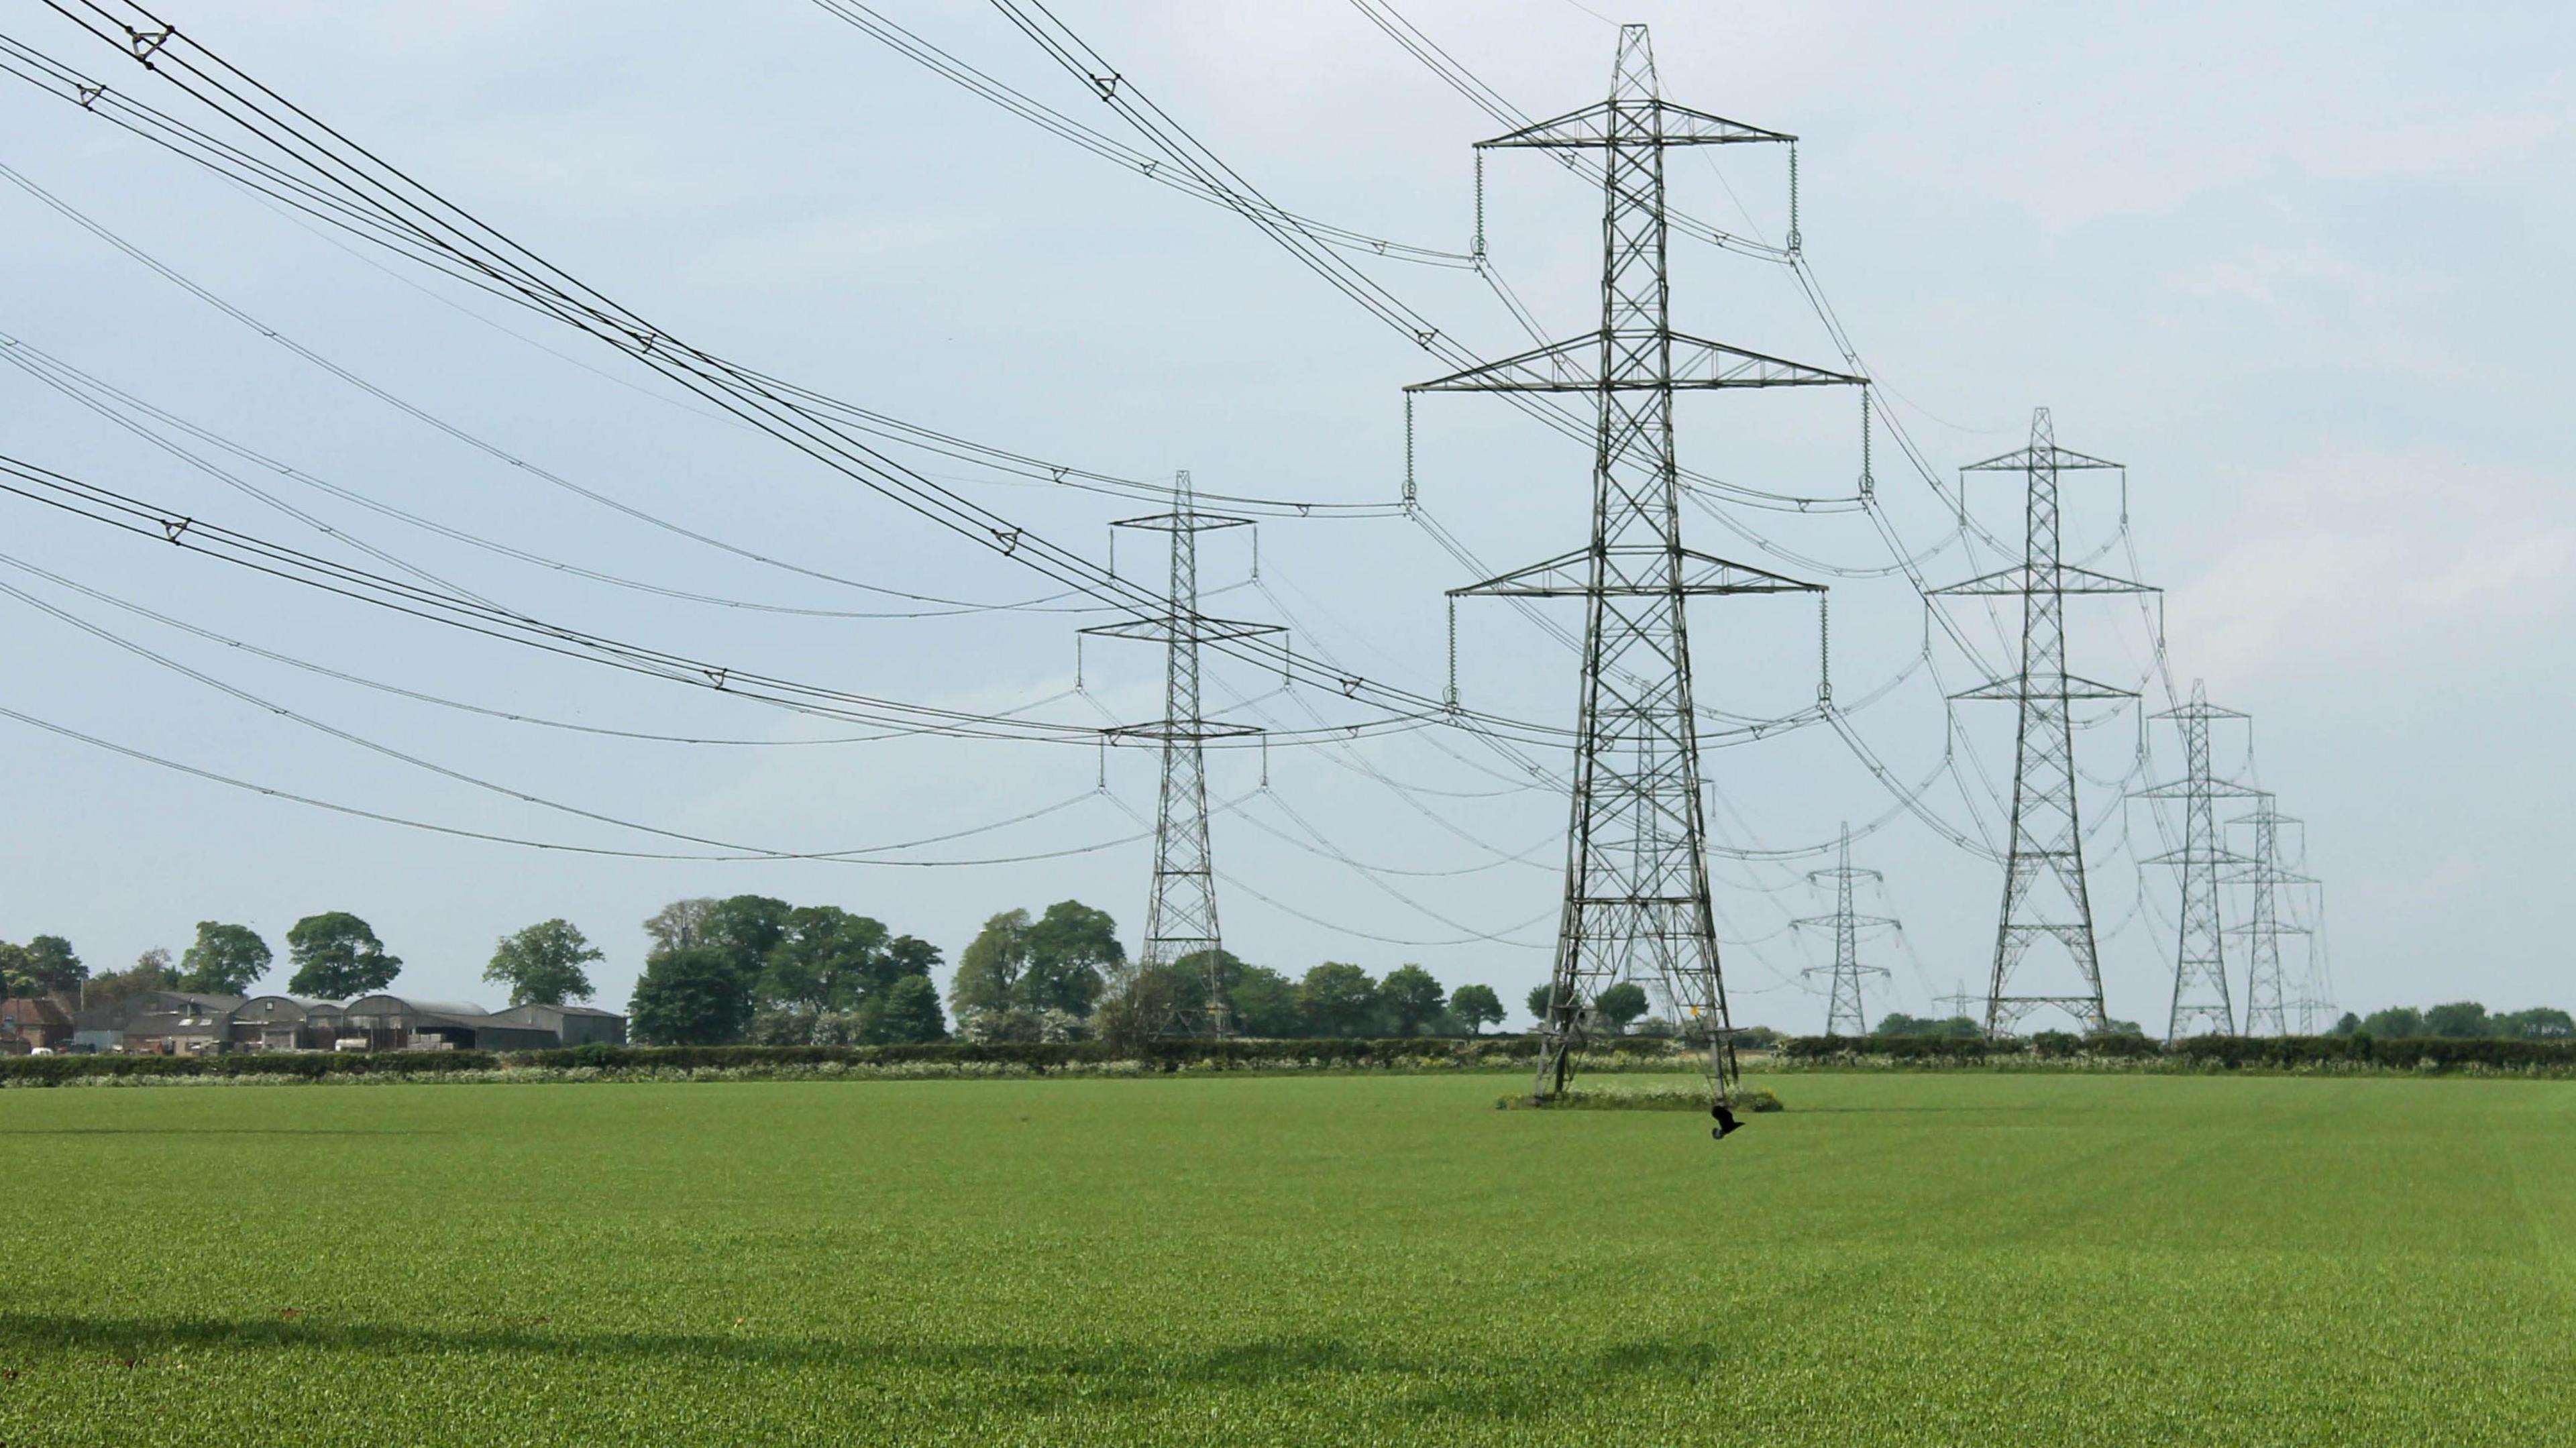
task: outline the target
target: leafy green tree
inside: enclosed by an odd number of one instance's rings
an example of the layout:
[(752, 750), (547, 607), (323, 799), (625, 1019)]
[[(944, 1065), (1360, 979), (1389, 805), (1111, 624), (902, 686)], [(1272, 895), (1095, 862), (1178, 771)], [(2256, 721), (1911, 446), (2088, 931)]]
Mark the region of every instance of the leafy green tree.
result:
[(2360, 1029), (2367, 1034), (2380, 1039), (2399, 1039), (2420, 1037), (2426, 1034), (2426, 1024), (2423, 1014), (2414, 1008), (2398, 1007), (2374, 1012), (2364, 1018)]
[(1033, 1011), (1060, 1010), (1078, 1017), (1090, 1014), (1109, 973), (1127, 960), (1111, 915), (1071, 899), (1051, 905), (1035, 922), (1025, 926), (1026, 962), (1015, 1003)]
[(25, 947), (10, 942), (0, 942), (0, 995), (9, 998), (34, 998), (42, 993), (35, 974), (33, 964)]
[(1301, 1012), (1310, 1028), (1325, 1036), (1353, 1036), (1366, 1034), (1376, 1022), (1380, 1007), (1377, 984), (1361, 966), (1327, 961), (1307, 971), (1299, 987)]
[(795, 907), (778, 898), (745, 894), (718, 900), (709, 908), (701, 925), (701, 943), (725, 951), (737, 970), (743, 973), (747, 982), (757, 982), (772, 953), (788, 938)]
[(1605, 988), (1595, 999), (1596, 1016), (1609, 1023), (1615, 1033), (1624, 1033), (1629, 1025), (1647, 1012), (1650, 1002), (1643, 988), (1634, 982), (1622, 981)]
[(2456, 1039), (2482, 1038), (2494, 1034), (2486, 1008), (2481, 1003), (2470, 1001), (2436, 1005), (2424, 1013), (2424, 1028), (2432, 1036)]
[(779, 939), (767, 954), (760, 977), (759, 996), (764, 1004), (813, 1011), (852, 1009), (892, 976), (884, 959), (890, 933), (882, 923), (835, 906), (807, 906), (789, 910)]
[(1033, 923), (1025, 909), (1014, 909), (991, 916), (961, 954), (950, 984), (949, 1004), (962, 1017), (971, 1012), (1006, 1011), (1020, 1003), (1021, 978), (1026, 974), (1030, 957), (1029, 934)]
[(273, 957), (271, 949), (257, 933), (243, 925), (201, 920), (196, 927), (195, 938), (180, 958), (177, 988), (193, 992), (222, 995), (242, 995), (271, 968)]
[(1297, 984), (1278, 971), (1259, 966), (1242, 965), (1232, 986), (1231, 995), (1235, 1030), (1246, 1036), (1270, 1039), (1293, 1039), (1305, 1032)]
[(1378, 984), (1378, 997), (1381, 1010), (1394, 1035), (1402, 1037), (1416, 1036), (1439, 1017), (1446, 1002), (1446, 991), (1439, 981), (1418, 965), (1407, 963), (1392, 971)]
[(1553, 984), (1543, 983), (1532, 989), (1526, 999), (1527, 1011), (1535, 1020), (1543, 1024), (1547, 1021), (1552, 1001)]
[(704, 944), (651, 953), (629, 1004), (630, 1029), (640, 1043), (668, 1045), (717, 1045), (740, 1041), (747, 1030), (753, 1013), (753, 980), (740, 969), (734, 951), (718, 946)]
[(873, 994), (861, 1011), (863, 1038), (869, 1044), (930, 1042), (945, 1039), (948, 1034), (936, 987), (926, 976), (906, 975)]
[(2360, 1033), (2363, 1028), (2362, 1018), (2354, 1012), (2344, 1012), (2328, 1034), (2337, 1037), (2350, 1037)]
[(707, 917), (718, 902), (712, 897), (698, 897), (671, 902), (642, 924), (654, 943), (654, 951), (673, 951), (703, 944)]
[(2518, 1039), (2537, 1040), (2563, 1040), (2576, 1036), (2576, 1019), (2565, 1010), (2542, 1007), (2492, 1017), (2499, 1034)]
[(89, 973), (68, 941), (52, 934), (32, 937), (25, 948), (26, 968), (40, 993), (76, 991)]
[(122, 1001), (147, 991), (161, 991), (183, 989), (179, 972), (173, 967), (171, 954), (166, 948), (154, 947), (143, 952), (134, 965), (124, 972), (108, 972), (91, 977), (84, 997), (93, 1007)]
[(510, 1005), (539, 1004), (555, 1006), (590, 1000), (595, 990), (582, 967), (605, 958), (603, 952), (591, 945), (581, 931), (566, 920), (556, 918), (529, 926), (499, 941), (482, 979), (510, 987)]
[(1506, 1017), (1506, 1011), (1496, 993), (1488, 986), (1470, 983), (1459, 987), (1451, 994), (1448, 1009), (1466, 1028), (1470, 1035), (1480, 1035), (1484, 1026), (1500, 1024)]
[(386, 952), (370, 926), (352, 913), (336, 911), (305, 917), (288, 931), (289, 958), (296, 968), (287, 988), (294, 994), (342, 1001), (386, 989), (397, 978), (402, 961)]

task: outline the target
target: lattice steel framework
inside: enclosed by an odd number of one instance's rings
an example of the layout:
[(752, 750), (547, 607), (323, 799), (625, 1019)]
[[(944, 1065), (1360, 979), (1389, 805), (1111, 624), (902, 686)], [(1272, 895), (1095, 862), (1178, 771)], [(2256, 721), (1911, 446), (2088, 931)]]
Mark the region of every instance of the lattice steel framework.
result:
[(1806, 918), (1792, 922), (1797, 928), (1831, 928), (1834, 947), (1832, 967), (1808, 969), (1804, 975), (1830, 974), (1827, 1036), (1861, 1037), (1869, 1034), (1863, 999), (1863, 977), (1872, 975), (1886, 977), (1890, 973), (1883, 968), (1860, 964), (1858, 945), (1861, 930), (1902, 928), (1896, 918), (1855, 914), (1855, 882), (1860, 879), (1883, 879), (1879, 872), (1851, 866), (1849, 825), (1845, 823), (1840, 835), (1836, 869), (1809, 873), (1809, 880), (1820, 883), (1831, 882), (1835, 890), (1835, 911), (1831, 916)]
[[(2152, 718), (2174, 721), (2184, 743), (2185, 777), (2140, 791), (2139, 798), (2181, 800), (2184, 814), (2183, 846), (2146, 861), (2175, 865), (2179, 876), (2180, 902), (2175, 981), (2167, 1040), (2205, 1033), (2233, 1034), (2236, 1026), (2226, 971), (2220, 885), (2222, 867), (2242, 865), (2244, 860), (2227, 849), (2217, 826), (2217, 799), (2260, 795), (2260, 790), (2215, 778), (2210, 735), (2213, 721), (2247, 719), (2244, 713), (2208, 704), (2204, 683), (2195, 679), (2189, 703)], [(2280, 1011), (2276, 974), (2272, 1009)]]
[(1176, 472), (1170, 512), (1116, 521), (1113, 526), (1169, 534), (1169, 582), (1163, 613), (1084, 629), (1086, 634), (1163, 642), (1166, 646), (1165, 710), (1162, 719), (1105, 730), (1111, 740), (1148, 740), (1160, 744), (1161, 770), (1153, 873), (1139, 967), (1163, 967), (1196, 958), (1204, 961), (1209, 983), (1206, 1031), (1223, 1036), (1230, 1028), (1206, 798), (1204, 744), (1211, 738), (1241, 738), (1259, 734), (1257, 727), (1207, 719), (1200, 709), (1200, 646), (1283, 631), (1279, 626), (1207, 617), (1197, 610), (1197, 536), (1206, 531), (1249, 526), (1251, 520), (1197, 511), (1190, 472)]
[(1660, 991), (1685, 1030), (1706, 1041), (1714, 1107), (1730, 1122), (1734, 1051), (1711, 909), (1685, 601), (1694, 596), (1817, 590), (1815, 586), (1693, 551), (1681, 542), (1672, 401), (1677, 390), (1848, 384), (1864, 380), (1676, 333), (1670, 328), (1664, 154), (1669, 146), (1792, 141), (1796, 139), (1662, 101), (1645, 26), (1622, 26), (1608, 101), (1477, 144), (1480, 149), (1597, 149), (1604, 163), (1601, 323), (1597, 331), (1406, 389), (1410, 391), (1590, 393), (1597, 407), (1591, 538), (1581, 549), (1453, 591), (1451, 596), (1580, 597), (1586, 612), (1565, 895), (1534, 1093), (1561, 1094), (1570, 1075), (1569, 1048), (1583, 1033), (1599, 990), (1628, 979)]
[[(2060, 475), (2071, 470), (2119, 470), (2121, 465), (2056, 446), (2050, 411), (2034, 410), (2030, 443), (2026, 448), (1970, 465), (1963, 472), (2020, 472), (2026, 479), (2025, 556), (2020, 565), (1933, 592), (1936, 597), (2014, 596), (2023, 602), (2019, 670), (1954, 697), (2015, 702), (2019, 707), (2011, 837), (1984, 1023), (1989, 1034), (2007, 1033), (2032, 1011), (2051, 1006), (2075, 1016), (2089, 1032), (2107, 1028), (2096, 932), (2084, 865), (2073, 744), (2072, 706), (2078, 701), (2132, 698), (2135, 692), (2067, 673), (2064, 604), (2066, 595), (2155, 592), (2147, 586), (2062, 562)], [(2057, 940), (2071, 969), (2046, 989), (2034, 990), (2018, 976), (2034, 941)]]
[[(2300, 820), (2277, 812), (2272, 795), (2264, 794), (2253, 812), (2227, 822), (2250, 831), (2251, 847), (2233, 857), (2242, 863), (2223, 880), (2247, 891), (2248, 917), (2245, 923), (2227, 928), (2224, 934), (2244, 940), (2247, 964), (2246, 1034), (2288, 1035), (2289, 1001), (2280, 947), (2281, 937), (2309, 935), (2307, 927), (2283, 921), (2279, 908), (2280, 886), (2313, 885), (2314, 879), (2286, 867), (2281, 840), (2282, 826), (2300, 827)], [(2302, 1034), (2314, 1034), (2313, 981), (2303, 979), (2298, 1004), (2302, 1019)]]

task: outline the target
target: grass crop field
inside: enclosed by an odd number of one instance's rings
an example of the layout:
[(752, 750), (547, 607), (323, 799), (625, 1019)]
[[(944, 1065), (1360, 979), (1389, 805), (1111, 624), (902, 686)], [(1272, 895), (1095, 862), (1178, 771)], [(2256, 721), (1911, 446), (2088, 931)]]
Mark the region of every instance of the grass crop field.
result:
[(1497, 1076), (778, 1084), (61, 1089), (0, 1092), (10, 1248), (0, 1311), (0, 1443), (752, 1443), (2265, 1444), (2576, 1443), (2576, 1083), (1939, 1074), (1781, 1077), (1787, 1107), (1719, 1146), (1685, 1113), (1496, 1111)]

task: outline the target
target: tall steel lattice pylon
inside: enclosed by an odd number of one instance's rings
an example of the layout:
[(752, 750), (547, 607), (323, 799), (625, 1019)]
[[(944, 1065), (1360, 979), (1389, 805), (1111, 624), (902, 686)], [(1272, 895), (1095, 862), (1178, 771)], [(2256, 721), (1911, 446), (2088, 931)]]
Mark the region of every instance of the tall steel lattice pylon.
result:
[(1209, 979), (1206, 1031), (1218, 1035), (1230, 1033), (1205, 786), (1204, 744), (1211, 739), (1239, 739), (1259, 734), (1256, 727), (1208, 719), (1200, 711), (1200, 649), (1203, 644), (1285, 631), (1276, 626), (1207, 617), (1197, 610), (1197, 537), (1205, 531), (1249, 526), (1251, 520), (1197, 511), (1189, 471), (1176, 472), (1170, 512), (1116, 521), (1114, 526), (1169, 534), (1169, 585), (1162, 614), (1083, 629), (1085, 634), (1158, 641), (1167, 645), (1164, 717), (1148, 723), (1116, 726), (1104, 732), (1113, 740), (1151, 740), (1160, 745), (1161, 777), (1155, 835), (1155, 859), (1139, 967), (1151, 969), (1201, 959)]
[(1411, 392), (1589, 393), (1597, 409), (1590, 540), (1581, 549), (1453, 591), (1450, 595), (1584, 599), (1586, 612), (1564, 903), (1534, 1094), (1560, 1095), (1599, 990), (1628, 979), (1660, 991), (1683, 1028), (1706, 1043), (1714, 1107), (1730, 1107), (1736, 1065), (1712, 916), (1685, 603), (1694, 596), (1817, 590), (1814, 586), (1689, 550), (1681, 542), (1673, 409), (1677, 390), (1859, 383), (1863, 380), (1675, 333), (1670, 327), (1664, 151), (1675, 146), (1795, 140), (1661, 100), (1645, 26), (1622, 26), (1609, 100), (1478, 144), (1480, 149), (1597, 150), (1604, 178), (1602, 304), (1599, 330), (1406, 389)]
[[(2015, 596), (2023, 602), (2020, 669), (1955, 697), (2016, 702), (2019, 710), (2011, 838), (1984, 1024), (1989, 1034), (2006, 1034), (2033, 1010), (2051, 1006), (2074, 1015), (2089, 1032), (2107, 1029), (2096, 932), (2084, 865), (2074, 756), (2072, 706), (2078, 701), (2134, 698), (2135, 692), (2067, 673), (2064, 604), (2066, 595), (2155, 592), (2147, 586), (2062, 562), (2061, 473), (2079, 470), (2121, 470), (2121, 465), (2057, 447), (2048, 408), (2034, 411), (2030, 444), (2024, 449), (1967, 466), (1962, 472), (2019, 472), (2026, 480), (2025, 561), (2011, 568), (1935, 591), (1934, 596)], [(2069, 966), (2047, 987), (2036, 989), (2021, 975), (2032, 944), (2045, 938), (2059, 942)]]
[(1806, 970), (1805, 975), (1830, 974), (1827, 1036), (1861, 1037), (1869, 1034), (1863, 998), (1863, 977), (1873, 975), (1886, 978), (1888, 970), (1860, 964), (1858, 946), (1862, 929), (1899, 929), (1901, 924), (1892, 917), (1855, 914), (1855, 882), (1860, 879), (1883, 879), (1879, 872), (1851, 866), (1850, 831), (1847, 823), (1841, 830), (1836, 869), (1809, 873), (1809, 880), (1834, 884), (1836, 908), (1832, 916), (1804, 918), (1793, 922), (1795, 927), (1832, 929), (1834, 961), (1831, 967)]
[[(2226, 970), (2220, 886), (2222, 867), (2244, 863), (2227, 849), (2218, 829), (2216, 801), (2221, 798), (2259, 795), (2258, 789), (2215, 778), (2210, 734), (2213, 721), (2247, 719), (2243, 713), (2208, 704), (2204, 683), (2195, 679), (2189, 703), (2153, 717), (2174, 722), (2184, 741), (2185, 777), (2138, 792), (2149, 800), (2178, 799), (2184, 807), (2183, 845), (2145, 862), (2174, 864), (2180, 881), (2180, 906), (2174, 990), (2167, 1034), (2169, 1042), (2197, 1034), (2234, 1034), (2235, 1021)], [(2272, 1009), (2279, 1010), (2276, 975)]]
[[(2299, 827), (2302, 821), (2276, 812), (2274, 797), (2265, 794), (2252, 812), (2227, 822), (2251, 833), (2250, 847), (2234, 856), (2241, 864), (2222, 881), (2245, 888), (2248, 914), (2244, 924), (2228, 927), (2224, 934), (2244, 940), (2247, 986), (2245, 1033), (2280, 1036), (2289, 1034), (2289, 1002), (2280, 945), (2282, 937), (2308, 935), (2307, 927), (2284, 921), (2279, 910), (2281, 886), (2314, 885), (2314, 879), (2287, 868), (2281, 841), (2282, 826)], [(2314, 1034), (2311, 981), (2302, 980), (2300, 992), (2301, 1034)]]

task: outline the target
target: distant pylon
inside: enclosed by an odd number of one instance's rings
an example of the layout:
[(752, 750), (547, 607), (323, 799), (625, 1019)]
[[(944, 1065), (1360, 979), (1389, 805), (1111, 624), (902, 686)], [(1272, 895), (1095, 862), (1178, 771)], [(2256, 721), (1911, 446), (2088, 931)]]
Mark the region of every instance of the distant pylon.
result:
[(1600, 150), (1604, 168), (1602, 311), (1597, 331), (1409, 388), (1408, 392), (1580, 393), (1593, 397), (1597, 416), (1590, 541), (1578, 550), (1452, 591), (1460, 595), (1584, 599), (1586, 619), (1564, 902), (1534, 1091), (1541, 1097), (1562, 1093), (1570, 1072), (1569, 1052), (1602, 988), (1631, 979), (1659, 989), (1685, 1031), (1706, 1041), (1714, 1104), (1730, 1105), (1735, 1056), (1712, 916), (1685, 601), (1700, 596), (1820, 589), (1683, 547), (1672, 406), (1676, 390), (1847, 384), (1863, 380), (1675, 333), (1670, 326), (1664, 150), (1673, 146), (1795, 140), (1661, 100), (1645, 26), (1621, 28), (1610, 96), (1605, 102), (1480, 143), (1478, 147)]
[[(2188, 704), (2151, 717), (2175, 722), (2184, 740), (2185, 777), (2139, 791), (2138, 798), (2183, 800), (2185, 820), (2182, 847), (2146, 861), (2176, 865), (2180, 884), (2180, 908), (2174, 988), (2167, 1040), (2205, 1033), (2234, 1034), (2235, 1024), (2226, 971), (2220, 889), (2221, 867), (2243, 863), (2226, 849), (2215, 818), (2218, 798), (2256, 796), (2256, 789), (2214, 777), (2209, 725), (2217, 719), (2242, 720), (2245, 714), (2208, 704), (2204, 683), (2195, 679)], [(2279, 1010), (2276, 975), (2273, 996), (2273, 1011)]]
[[(2223, 881), (2245, 887), (2249, 895), (2247, 923), (2227, 928), (2225, 934), (2244, 938), (2247, 961), (2247, 1005), (2245, 1031), (2248, 1035), (2289, 1035), (2285, 974), (2279, 943), (2284, 935), (2308, 935), (2307, 928), (2281, 919), (2278, 896), (2280, 886), (2314, 884), (2314, 879), (2286, 868), (2281, 842), (2281, 826), (2300, 826), (2300, 820), (2277, 813), (2272, 795), (2260, 795), (2256, 809), (2227, 823), (2251, 830), (2251, 848), (2233, 857), (2242, 862)], [(2314, 1034), (2311, 981), (2302, 979), (2300, 992), (2301, 1034)]]
[[(2055, 1007), (2076, 1017), (2090, 1032), (2108, 1029), (2096, 934), (2083, 859), (2073, 746), (2073, 702), (2133, 698), (2135, 692), (2067, 673), (2064, 595), (2155, 592), (2151, 587), (2062, 562), (2059, 475), (2066, 470), (2120, 470), (2119, 465), (2056, 446), (2048, 408), (2034, 411), (2029, 446), (1970, 466), (1962, 472), (2021, 472), (2026, 478), (2025, 556), (2020, 565), (1935, 591), (1935, 596), (2013, 596), (2023, 601), (2019, 670), (1954, 697), (2015, 702), (2019, 708), (2010, 844), (1984, 1023), (1989, 1034), (2004, 1034), (2035, 1008)], [(2034, 990), (2015, 979), (2033, 942), (2044, 937), (2060, 942), (2073, 972), (2048, 989)]]
[(1948, 1007), (1952, 1017), (1974, 1020), (1975, 1008), (1983, 1005), (1987, 997), (1969, 990), (1964, 979), (1960, 979), (1953, 993), (1935, 998), (1935, 1004)]
[(1837, 868), (1809, 873), (1810, 881), (1832, 882), (1835, 888), (1835, 910), (1832, 916), (1804, 918), (1793, 922), (1796, 927), (1830, 927), (1833, 933), (1834, 963), (1829, 969), (1808, 969), (1804, 975), (1827, 974), (1831, 977), (1826, 1035), (1860, 1037), (1869, 1034), (1863, 998), (1863, 976), (1886, 976), (1890, 973), (1881, 967), (1861, 965), (1858, 956), (1858, 935), (1863, 928), (1902, 928), (1893, 917), (1854, 914), (1854, 881), (1861, 878), (1882, 879), (1878, 871), (1854, 868), (1850, 861), (1850, 829), (1845, 823), (1840, 836)]
[(1166, 702), (1162, 719), (1105, 730), (1112, 739), (1154, 740), (1161, 745), (1161, 777), (1155, 839), (1155, 860), (1139, 967), (1154, 969), (1199, 957), (1208, 976), (1207, 1032), (1221, 1036), (1230, 1032), (1230, 1012), (1221, 971), (1221, 946), (1205, 786), (1204, 742), (1213, 738), (1241, 738), (1261, 733), (1257, 727), (1206, 719), (1200, 712), (1200, 645), (1285, 631), (1278, 626), (1211, 618), (1198, 612), (1196, 537), (1202, 532), (1250, 525), (1248, 519), (1198, 512), (1189, 471), (1176, 472), (1171, 512), (1116, 521), (1115, 526), (1170, 534), (1169, 584), (1163, 614), (1085, 628), (1086, 634), (1158, 641), (1166, 645)]

